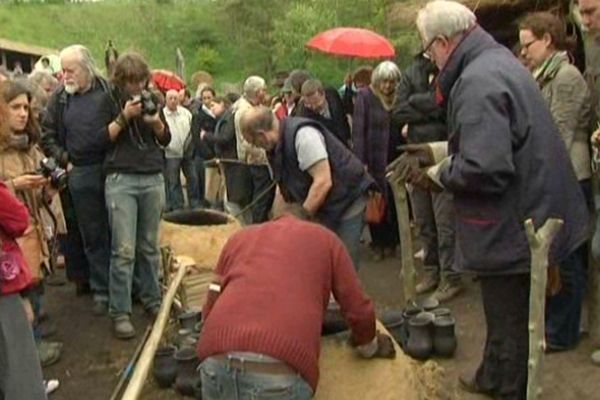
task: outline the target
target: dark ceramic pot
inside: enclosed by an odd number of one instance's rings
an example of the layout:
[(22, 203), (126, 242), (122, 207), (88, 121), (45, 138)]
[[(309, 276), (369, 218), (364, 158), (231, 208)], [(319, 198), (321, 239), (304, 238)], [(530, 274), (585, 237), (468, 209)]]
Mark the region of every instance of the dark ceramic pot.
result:
[(196, 371), (199, 361), (196, 356), (196, 352), (194, 348), (190, 347), (184, 347), (175, 353), (175, 360), (177, 360), (178, 367), (177, 376), (175, 380), (175, 389), (181, 394), (185, 396), (195, 396), (195, 389), (200, 379), (200, 374)]
[(435, 297), (429, 296), (430, 297), (425, 297), (421, 298), (416, 301), (416, 306), (424, 310), (425, 311), (431, 311), (435, 309), (439, 306), (439, 302)]
[(406, 341), (406, 337), (404, 331), (404, 321), (403, 312), (399, 310), (386, 310), (381, 316), (380, 320), (385, 327), (394, 338), (399, 345), (403, 347)]
[(201, 318), (200, 313), (196, 311), (188, 311), (181, 313), (178, 317), (178, 318), (181, 328), (186, 329), (193, 331), (195, 327), (196, 323), (198, 323), (198, 318)]
[(349, 328), (341, 313), (341, 311), (337, 309), (327, 309), (324, 314), (322, 326), (322, 335), (325, 336), (335, 334), (344, 331), (348, 330)]
[(414, 358), (423, 360), (428, 358), (431, 354), (433, 350), (433, 345), (431, 331), (430, 327), (431, 323), (430, 319), (422, 316), (415, 316), (408, 321), (408, 340), (404, 349), (408, 355)]
[(414, 305), (409, 305), (404, 309), (403, 314), (403, 324), (401, 330), (401, 337), (403, 338), (403, 342), (399, 344), (402, 346), (403, 350), (404, 349), (408, 340), (409, 330), (408, 324), (410, 319), (418, 314), (423, 311), (422, 309), (417, 307)]
[(434, 322), (434, 327), (433, 344), (435, 353), (442, 357), (452, 357), (457, 347), (457, 342), (455, 334), (455, 319), (450, 316), (443, 316), (435, 318)]
[(174, 356), (176, 350), (175, 346), (165, 346), (157, 349), (155, 353), (153, 365), (153, 375), (159, 387), (166, 388), (171, 386), (176, 379), (178, 366)]
[(191, 334), (192, 333), (190, 330), (181, 328), (183, 329), (179, 329), (177, 334), (176, 341), (176, 345), (179, 347), (183, 347), (185, 343)]
[(436, 318), (438, 317), (447, 316), (451, 316), (451, 311), (449, 308), (441, 307), (439, 308), (437, 308), (431, 311), (435, 316)]

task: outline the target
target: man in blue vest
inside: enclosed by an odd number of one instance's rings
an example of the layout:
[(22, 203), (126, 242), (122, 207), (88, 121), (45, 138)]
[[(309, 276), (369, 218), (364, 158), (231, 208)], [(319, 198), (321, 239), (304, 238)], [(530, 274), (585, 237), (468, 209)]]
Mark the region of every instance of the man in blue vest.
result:
[(246, 140), (270, 152), (270, 162), (279, 191), (275, 201), (296, 202), (302, 204), (305, 210), (318, 221), (332, 230), (342, 239), (349, 251), (356, 268), (358, 264), (360, 239), (364, 223), (364, 214), (366, 203), (366, 193), (375, 183), (365, 170), (360, 160), (349, 150), (336, 137), (317, 121), (299, 117), (289, 117), (280, 123), (270, 109), (261, 106), (247, 110), (241, 118), (241, 131)]

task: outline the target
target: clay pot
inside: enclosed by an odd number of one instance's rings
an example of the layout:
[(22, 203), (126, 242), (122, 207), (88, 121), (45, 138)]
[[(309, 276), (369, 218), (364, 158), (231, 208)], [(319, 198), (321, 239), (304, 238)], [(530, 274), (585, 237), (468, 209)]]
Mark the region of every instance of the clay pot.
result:
[(425, 311), (431, 311), (435, 309), (439, 306), (439, 302), (435, 297), (429, 296), (430, 297), (425, 297), (417, 300), (416, 303), (417, 307), (421, 308)]
[(389, 332), (400, 346), (404, 346), (406, 339), (403, 326), (404, 324), (403, 312), (398, 310), (386, 310), (382, 315), (380, 319), (382, 323)]
[(178, 347), (183, 347), (185, 343), (191, 334), (192, 332), (188, 329), (179, 329), (177, 334), (176, 343)]
[(408, 340), (409, 333), (409, 329), (408, 324), (409, 324), (409, 320), (424, 310), (413, 305), (408, 305), (404, 310), (402, 315), (403, 317), (403, 323), (400, 336), (403, 338), (403, 342), (399, 344), (404, 349)]
[(324, 312), (322, 327), (322, 336), (332, 335), (340, 332), (348, 330), (349, 328), (341, 313), (340, 309), (329, 309)]
[(431, 354), (433, 350), (433, 344), (430, 326), (431, 322), (429, 318), (422, 316), (415, 316), (408, 321), (408, 340), (404, 349), (407, 354), (412, 357), (418, 359), (427, 359)]
[(433, 323), (435, 319), (435, 315), (433, 312), (423, 311), (415, 316), (421, 319), (429, 321), (428, 322), (428, 326), (431, 330), (433, 327)]
[(178, 317), (178, 318), (181, 328), (189, 330), (190, 332), (194, 331), (195, 327), (195, 326), (198, 322), (198, 318), (200, 313), (196, 311), (188, 311), (181, 313)]
[(203, 322), (199, 322), (195, 324), (194, 328), (194, 332), (199, 333), (201, 332), (203, 324)]
[(434, 321), (434, 325), (433, 344), (435, 353), (442, 357), (451, 357), (454, 353), (457, 346), (457, 342), (455, 334), (455, 319), (450, 316), (442, 316), (436, 318)]
[(174, 346), (166, 346), (158, 348), (155, 353), (153, 365), (153, 375), (159, 387), (166, 388), (171, 386), (176, 379), (178, 366), (174, 356), (176, 349)]
[(430, 311), (436, 316), (434, 317), (451, 316), (451, 311), (449, 308), (445, 308), (443, 307), (441, 308), (435, 308), (437, 309)]
[(196, 356), (195, 348), (190, 347), (184, 347), (177, 351), (174, 357), (177, 361), (178, 367), (177, 375), (175, 381), (175, 389), (181, 394), (185, 396), (195, 396), (195, 389), (200, 379), (200, 374), (196, 371), (199, 361)]

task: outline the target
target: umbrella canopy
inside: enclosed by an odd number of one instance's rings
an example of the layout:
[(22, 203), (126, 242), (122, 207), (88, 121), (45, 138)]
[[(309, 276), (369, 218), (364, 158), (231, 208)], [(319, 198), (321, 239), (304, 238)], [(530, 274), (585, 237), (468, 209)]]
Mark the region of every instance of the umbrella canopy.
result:
[(395, 54), (395, 50), (391, 43), (384, 37), (370, 30), (359, 28), (345, 28), (341, 27), (328, 30), (317, 35), (307, 42), (306, 47), (329, 54), (351, 57), (364, 58), (392, 58)]
[(186, 87), (185, 82), (178, 76), (173, 72), (166, 70), (160, 69), (156, 69), (151, 72), (152, 77), (152, 81), (155, 87), (159, 89), (160, 91), (165, 92), (169, 90), (180, 90)]

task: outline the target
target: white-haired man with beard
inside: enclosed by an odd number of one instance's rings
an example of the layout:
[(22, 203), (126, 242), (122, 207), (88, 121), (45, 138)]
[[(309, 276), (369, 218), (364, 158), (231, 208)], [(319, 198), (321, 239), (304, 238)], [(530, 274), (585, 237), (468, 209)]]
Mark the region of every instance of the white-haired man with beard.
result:
[[(105, 79), (101, 77), (89, 50), (82, 45), (72, 45), (62, 50), (60, 55), (64, 84), (54, 92), (49, 102), (47, 112), (42, 122), (42, 146), (46, 155), (55, 158), (61, 166), (69, 171), (68, 191), (63, 191), (62, 200), (67, 209), (71, 207), (75, 212), (66, 212), (69, 235), (65, 257), (66, 261), (68, 278), (77, 284), (79, 293), (91, 288), (94, 299), (93, 314), (102, 315), (107, 311), (108, 299), (108, 276), (110, 253), (108, 218), (105, 202), (103, 162), (110, 142), (109, 129), (116, 129), (116, 123), (113, 119), (115, 105), (111, 98), (109, 86)], [(83, 250), (77, 245), (83, 242)]]

